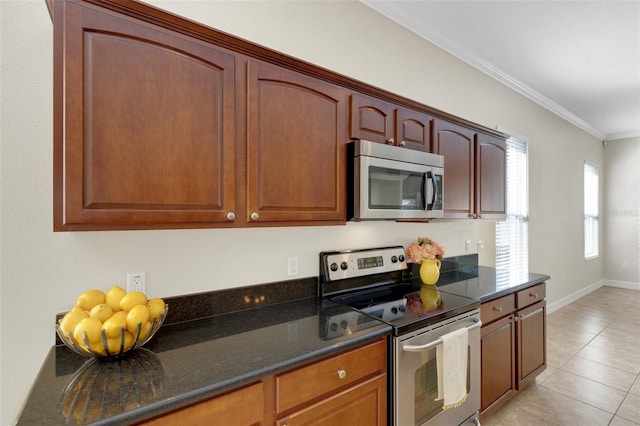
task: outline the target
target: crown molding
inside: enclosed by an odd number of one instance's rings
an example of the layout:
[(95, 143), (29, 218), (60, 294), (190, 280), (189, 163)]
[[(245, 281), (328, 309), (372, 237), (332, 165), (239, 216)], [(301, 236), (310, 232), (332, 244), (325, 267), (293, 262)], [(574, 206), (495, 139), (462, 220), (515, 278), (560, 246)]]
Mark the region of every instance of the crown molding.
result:
[(606, 135), (589, 124), (579, 117), (523, 82), (508, 74), (497, 67), (449, 39), (434, 31), (425, 29), (416, 16), (404, 14), (393, 8), (393, 2), (388, 2), (372, 0), (358, 0), (362, 3), (403, 27), (411, 31), (420, 37), (440, 48), (462, 61), (475, 68), (562, 118), (600, 140), (606, 140)]

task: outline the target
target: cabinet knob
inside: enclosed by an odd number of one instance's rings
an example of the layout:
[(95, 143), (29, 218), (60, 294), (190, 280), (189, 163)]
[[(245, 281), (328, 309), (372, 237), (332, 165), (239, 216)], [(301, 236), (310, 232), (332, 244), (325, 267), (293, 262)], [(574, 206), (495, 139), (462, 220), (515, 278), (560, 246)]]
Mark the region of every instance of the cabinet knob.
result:
[(395, 142), (394, 138), (390, 138), (385, 142), (388, 144), (393, 145)]
[(406, 142), (403, 140), (399, 142), (399, 146), (404, 147), (406, 146)]
[(256, 212), (252, 212), (250, 216), (251, 220), (255, 220), (254, 221), (259, 219), (259, 214)]
[(537, 298), (538, 298), (538, 293), (530, 293), (530, 297)]
[(234, 212), (228, 212), (226, 216), (226, 219), (229, 221), (234, 221), (236, 217), (236, 216)]
[(342, 369), (339, 369), (337, 373), (339, 378), (342, 379), (344, 379), (347, 375), (347, 374), (346, 370)]
[(502, 312), (503, 311), (503, 307), (501, 306), (494, 306), (494, 308), (493, 309), (498, 312)]

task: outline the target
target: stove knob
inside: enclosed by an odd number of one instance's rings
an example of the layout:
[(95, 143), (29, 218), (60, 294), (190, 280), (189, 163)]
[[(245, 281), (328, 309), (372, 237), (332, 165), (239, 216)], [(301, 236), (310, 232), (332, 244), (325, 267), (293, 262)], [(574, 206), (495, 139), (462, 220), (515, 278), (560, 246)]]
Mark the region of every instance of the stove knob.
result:
[(348, 269), (348, 265), (347, 262), (342, 262), (340, 266), (342, 270), (346, 270)]
[(342, 320), (340, 324), (341, 327), (346, 330), (348, 326), (348, 322), (346, 320)]
[(395, 255), (394, 254), (391, 258), (391, 262), (394, 263), (396, 263), (398, 261), (398, 257)]
[(404, 262), (405, 260), (405, 256), (401, 254), (399, 257), (399, 261), (401, 262)]
[(397, 314), (398, 310), (396, 307), (392, 307), (391, 310), (392, 314), (395, 314), (393, 315)]
[(399, 305), (398, 308), (399, 311), (404, 313), (406, 310), (405, 306), (403, 305)]
[(337, 323), (331, 323), (329, 329), (333, 332), (337, 331), (338, 327)]
[(334, 262), (330, 266), (331, 271), (335, 272), (336, 271), (338, 270), (338, 264)]

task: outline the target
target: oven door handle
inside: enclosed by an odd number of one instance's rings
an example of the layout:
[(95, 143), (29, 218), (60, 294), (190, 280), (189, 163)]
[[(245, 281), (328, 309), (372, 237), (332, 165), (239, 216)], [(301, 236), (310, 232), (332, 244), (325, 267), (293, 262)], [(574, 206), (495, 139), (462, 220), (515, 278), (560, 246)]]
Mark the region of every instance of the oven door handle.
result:
[[(439, 345), (443, 343), (442, 337), (423, 345), (404, 345), (402, 348), (403, 351), (412, 352), (420, 352), (425, 351)], [(476, 322), (466, 329), (469, 331), (473, 330), (482, 326), (482, 322), (479, 320), (475, 320)]]

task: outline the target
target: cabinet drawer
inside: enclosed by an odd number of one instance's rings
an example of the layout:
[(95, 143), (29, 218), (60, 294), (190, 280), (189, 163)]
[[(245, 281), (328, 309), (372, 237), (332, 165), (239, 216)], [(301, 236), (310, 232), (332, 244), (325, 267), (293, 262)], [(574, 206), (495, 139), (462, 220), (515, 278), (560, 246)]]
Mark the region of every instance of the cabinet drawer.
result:
[(515, 310), (515, 294), (510, 294), (505, 296), (486, 302), (481, 305), (481, 319), (483, 324), (487, 324), (495, 320), (510, 314)]
[(277, 411), (279, 413), (322, 396), (330, 392), (347, 386), (370, 376), (379, 374), (386, 371), (386, 346), (384, 341), (380, 341), (373, 344), (306, 366), (294, 371), (280, 375), (276, 377)]
[(545, 288), (546, 290), (545, 283), (539, 284), (520, 291), (516, 293), (517, 299), (517, 308), (520, 309), (542, 300), (546, 298)]
[(260, 423), (263, 419), (264, 401), (264, 392), (262, 382), (247, 387), (180, 410), (142, 424), (139, 426), (172, 426), (178, 424), (182, 426), (195, 426), (209, 424), (213, 421), (223, 424), (235, 424), (252, 425)]

